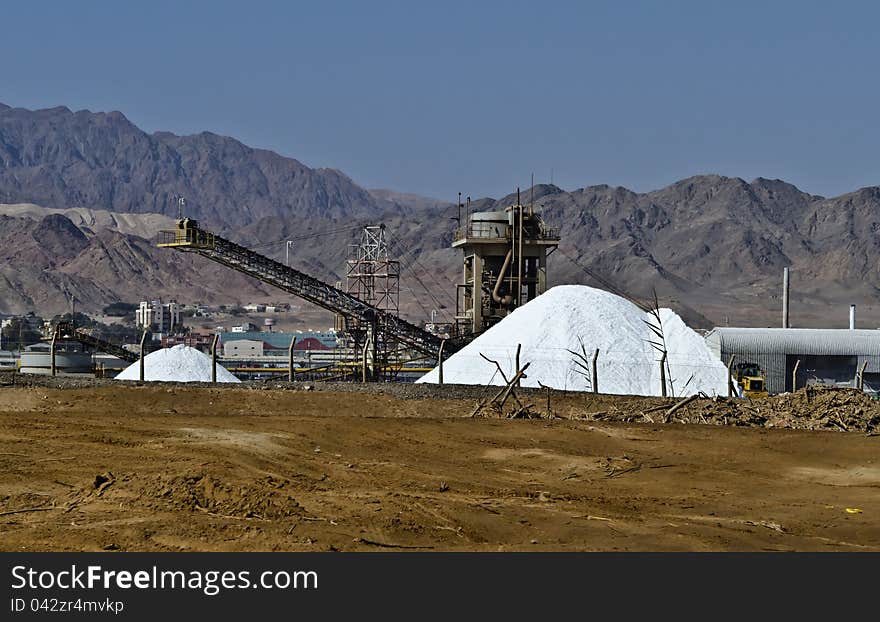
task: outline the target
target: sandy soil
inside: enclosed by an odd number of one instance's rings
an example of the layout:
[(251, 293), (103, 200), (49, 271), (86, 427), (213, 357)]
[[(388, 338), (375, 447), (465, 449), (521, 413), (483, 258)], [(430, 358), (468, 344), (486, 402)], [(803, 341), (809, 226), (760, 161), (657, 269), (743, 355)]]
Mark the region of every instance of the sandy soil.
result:
[[(89, 387), (8, 386), (0, 390), (0, 550), (366, 550), (880, 550), (880, 437), (863, 433), (573, 420), (470, 418), (474, 397), (442, 399), (384, 391), (309, 391), (238, 388), (97, 385)], [(569, 394), (554, 398), (553, 407), (563, 417), (586, 411), (651, 408), (658, 400)]]

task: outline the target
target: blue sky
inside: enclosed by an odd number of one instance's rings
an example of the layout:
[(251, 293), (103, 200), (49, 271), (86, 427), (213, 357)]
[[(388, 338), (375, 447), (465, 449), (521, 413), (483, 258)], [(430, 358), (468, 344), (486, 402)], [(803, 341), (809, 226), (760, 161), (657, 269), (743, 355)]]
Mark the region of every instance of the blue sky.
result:
[(0, 102), (34, 109), (64, 104), (72, 109), (119, 110), (145, 131), (168, 130), (181, 134), (210, 130), (299, 159), (307, 165), (339, 168), (365, 187), (385, 187), (453, 200), (458, 191), (474, 196), (500, 196), (534, 178), (570, 189), (603, 182), (644, 191), (699, 173), (786, 179), (807, 191), (829, 196), (880, 183), (878, 167), (880, 82), (878, 78), (880, 4), (867, 2), (624, 2), (258, 2), (44, 2), (35, 0), (0, 4)]

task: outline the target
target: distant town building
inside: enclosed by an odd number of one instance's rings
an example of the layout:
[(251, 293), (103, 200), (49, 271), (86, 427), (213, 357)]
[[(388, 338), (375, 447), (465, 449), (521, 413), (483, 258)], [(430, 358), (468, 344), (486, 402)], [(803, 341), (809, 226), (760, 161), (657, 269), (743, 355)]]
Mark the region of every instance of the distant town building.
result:
[(257, 303), (249, 303), (241, 308), (250, 313), (282, 313), (290, 310), (290, 305), (286, 303), (267, 304)]
[(155, 300), (151, 301), (141, 301), (135, 313), (136, 325), (140, 328), (147, 328), (155, 333), (166, 334), (171, 333), (176, 327), (180, 325), (180, 307), (176, 301), (172, 301), (164, 303), (160, 300)]
[(186, 335), (166, 335), (161, 338), (161, 344), (163, 348), (172, 347), (176, 345), (184, 345), (198, 349), (204, 352), (209, 352), (213, 341), (214, 334), (190, 333)]
[(264, 356), (264, 349), (266, 344), (262, 340), (243, 339), (226, 342), (223, 345), (223, 355), (226, 357), (260, 357)]
[(243, 333), (252, 332), (257, 330), (257, 326), (250, 322), (246, 322), (239, 326), (234, 326), (230, 329), (232, 333)]
[[(297, 351), (323, 351), (335, 349), (338, 344), (338, 335), (333, 331), (315, 331), (288, 333), (261, 331), (233, 332), (220, 333), (220, 338), (223, 348), (224, 357), (234, 356), (238, 357), (253, 356), (286, 356), (292, 339), (297, 338), (294, 348)], [(234, 343), (251, 342), (243, 345), (236, 349)], [(261, 353), (255, 351), (259, 348), (263, 349)], [(252, 345), (258, 343), (263, 345)]]

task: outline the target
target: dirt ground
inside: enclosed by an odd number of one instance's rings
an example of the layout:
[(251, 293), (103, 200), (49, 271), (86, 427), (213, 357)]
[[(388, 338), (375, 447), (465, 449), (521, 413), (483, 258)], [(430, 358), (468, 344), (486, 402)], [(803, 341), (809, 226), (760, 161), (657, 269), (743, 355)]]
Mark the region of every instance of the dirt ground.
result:
[[(660, 422), (662, 399), (573, 394), (554, 396), (551, 409), (561, 418), (524, 420), (469, 416), (476, 403), (475, 391), (428, 388), (351, 390), (339, 387), (311, 391), (265, 387), (120, 386), (98, 381), (68, 387), (9, 384), (0, 388), (0, 550), (250, 551), (255, 550), (663, 550), (880, 550), (880, 436), (856, 432)], [(637, 413), (655, 412), (653, 423), (601, 420), (608, 413)], [(698, 400), (689, 410), (701, 417), (713, 407), (709, 400)], [(762, 426), (773, 420), (765, 404)]]

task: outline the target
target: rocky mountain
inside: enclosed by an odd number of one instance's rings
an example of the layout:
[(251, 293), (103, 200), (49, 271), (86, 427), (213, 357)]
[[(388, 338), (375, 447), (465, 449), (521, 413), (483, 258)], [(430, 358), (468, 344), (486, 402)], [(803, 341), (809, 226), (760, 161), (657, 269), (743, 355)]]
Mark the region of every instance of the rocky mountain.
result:
[(21, 313), (31, 310), (50, 315), (68, 310), (69, 296), (75, 296), (78, 308), (93, 313), (113, 301), (133, 301), (154, 296), (183, 300), (240, 303), (269, 295), (268, 289), (253, 280), (190, 256), (163, 251), (144, 238), (107, 229), (83, 231), (63, 214), (50, 214), (40, 219), (0, 215), (0, 312)]
[[(226, 235), (280, 260), (286, 257), (286, 240), (292, 240), (291, 263), (330, 282), (343, 281), (349, 245), (358, 241), (360, 225), (385, 222), (402, 266), (401, 309), (413, 320), (425, 320), (435, 309), (446, 320), (454, 309), (454, 286), (460, 271), (458, 254), (449, 248), (457, 209), (449, 203), (385, 190), (365, 190), (337, 171), (309, 168), (294, 160), (209, 133), (187, 136), (142, 132), (119, 113), (72, 112), (65, 108), (31, 111), (0, 106), (0, 203), (35, 203), (51, 209), (0, 207), (0, 298), (0, 312), (65, 305), (63, 290), (75, 288), (94, 306), (152, 295), (209, 301), (257, 299), (274, 295), (260, 285), (202, 259), (154, 248), (150, 233), (178, 212), (173, 196), (187, 196), (186, 212)], [(656, 289), (662, 303), (678, 308), (693, 325), (778, 325), (782, 267), (793, 267), (792, 322), (802, 326), (846, 326), (849, 303), (859, 304), (860, 326), (880, 326), (879, 271), (880, 188), (866, 188), (834, 198), (811, 195), (783, 181), (700, 175), (645, 194), (603, 185), (568, 191), (546, 184), (522, 192), (523, 202), (533, 198), (548, 223), (561, 231), (563, 243), (550, 260), (550, 282), (598, 284), (594, 276), (644, 300)], [(498, 199), (484, 198), (471, 203), (473, 211), (505, 208), (516, 199), (514, 194)]]
[(265, 217), (346, 219), (357, 215), (370, 215), (387, 205), (334, 169), (312, 169), (295, 160), (264, 150), (250, 148), (231, 138), (205, 132), (190, 136), (179, 136), (166, 132), (146, 133), (135, 126), (121, 112), (95, 113), (85, 110), (74, 112), (65, 107), (33, 111), (0, 104), (0, 203), (33, 203), (50, 208), (85, 207), (119, 212), (164, 214), (176, 217), (179, 209), (175, 197), (182, 196), (186, 198), (186, 213), (216, 228), (236, 227)]
[(174, 228), (176, 219), (158, 214), (135, 214), (114, 212), (85, 208), (71, 208), (67, 209), (47, 208), (28, 203), (0, 205), (0, 214), (17, 217), (27, 217), (38, 220), (50, 214), (62, 214), (80, 229), (87, 233), (107, 229), (151, 239), (157, 231)]

